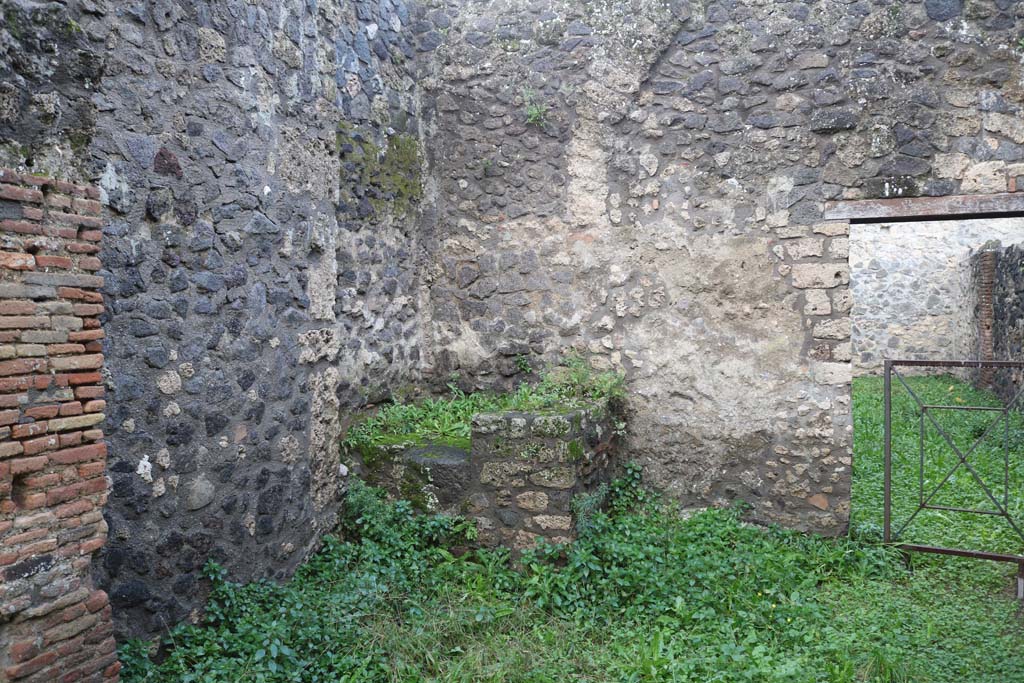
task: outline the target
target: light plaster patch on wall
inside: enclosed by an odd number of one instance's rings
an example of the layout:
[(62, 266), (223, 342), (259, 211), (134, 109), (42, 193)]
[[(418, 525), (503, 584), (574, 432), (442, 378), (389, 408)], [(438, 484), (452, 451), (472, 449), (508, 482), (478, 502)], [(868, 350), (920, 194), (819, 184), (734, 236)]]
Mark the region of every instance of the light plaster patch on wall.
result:
[(318, 214), (314, 224), (313, 245), (319, 253), (319, 261), (310, 269), (307, 292), (310, 302), (310, 315), (314, 320), (325, 321), (335, 321), (334, 307), (336, 299), (338, 260), (336, 252), (337, 220), (333, 215)]
[(330, 367), (309, 378), (309, 393), (312, 397), (311, 416), (311, 423), (308, 454), (312, 476), (311, 497), (317, 509), (325, 509), (335, 498), (340, 487), (336, 474), (339, 463), (339, 438), (341, 434), (341, 411), (336, 389), (342, 380), (338, 368)]

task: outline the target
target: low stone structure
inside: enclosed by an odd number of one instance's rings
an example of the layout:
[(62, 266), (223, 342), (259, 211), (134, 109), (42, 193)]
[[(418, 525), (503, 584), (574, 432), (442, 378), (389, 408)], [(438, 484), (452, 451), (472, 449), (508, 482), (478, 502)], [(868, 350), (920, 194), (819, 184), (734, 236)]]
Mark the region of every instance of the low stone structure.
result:
[(564, 542), (572, 537), (574, 528), (573, 501), (576, 496), (593, 492), (613, 475), (614, 418), (607, 405), (562, 412), (535, 414), (513, 412), (479, 415), (474, 418), (472, 448), (473, 471), (480, 485), (477, 495), (470, 497), (467, 512), (477, 520), (481, 543), (485, 545), (504, 544), (517, 550), (532, 546), (540, 536), (556, 542)]
[(599, 492), (601, 484), (609, 481), (614, 472), (613, 445), (616, 434), (614, 416), (607, 404), (589, 407), (533, 413), (516, 411), (478, 414), (473, 419), (469, 449), (439, 444), (400, 444), (380, 447), (370, 454), (364, 453), (358, 468), (366, 473), (371, 483), (385, 487), (393, 496), (407, 499), (420, 509), (465, 514), (476, 521), (479, 534), (478, 543), (483, 546), (505, 545), (517, 551), (533, 546), (540, 537), (557, 543), (570, 540), (574, 533), (573, 499), (582, 494)]
[(105, 416), (101, 316), (104, 310), (99, 257), (102, 221), (97, 189), (0, 169), (0, 680), (22, 683), (51, 683), (55, 681), (117, 681), (119, 671), (107, 594), (92, 585), (92, 557), (107, 541), (107, 525), (102, 513), (110, 484), (105, 472), (107, 449), (100, 426)]

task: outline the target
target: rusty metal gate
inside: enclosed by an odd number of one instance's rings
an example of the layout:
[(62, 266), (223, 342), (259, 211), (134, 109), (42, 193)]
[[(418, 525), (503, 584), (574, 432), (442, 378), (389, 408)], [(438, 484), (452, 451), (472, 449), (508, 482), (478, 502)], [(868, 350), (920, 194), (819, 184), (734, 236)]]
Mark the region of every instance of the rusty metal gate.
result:
[[(883, 533), (885, 543), (896, 543), (905, 550), (1017, 563), (1018, 567), (1017, 582), (1017, 597), (1024, 600), (1024, 556), (987, 551), (983, 549), (946, 547), (901, 541), (901, 537), (922, 510), (937, 510), (1002, 517), (1024, 544), (1024, 520), (1015, 519), (1010, 513), (1009, 478), (1011, 455), (1024, 459), (1024, 453), (1010, 453), (1008, 432), (1011, 412), (1021, 406), (1024, 387), (1020, 388), (1003, 407), (956, 405), (931, 405), (924, 403), (909, 385), (897, 368), (904, 367), (992, 369), (1007, 368), (1024, 368), (1024, 362), (1002, 361), (945, 361), (885, 360), (884, 365), (884, 494)], [(907, 519), (893, 530), (892, 509), (892, 383), (894, 377), (913, 399), (919, 412), (918, 499), (916, 507)], [(967, 450), (960, 449), (934, 416), (937, 411), (985, 411), (999, 414)], [(998, 496), (970, 462), (970, 457), (983, 441), (1001, 425), (1006, 434), (1003, 443), (1003, 469), (1002, 496)], [(940, 491), (962, 467), (981, 488), (992, 507), (988, 509), (977, 509), (943, 505), (933, 502)], [(935, 428), (958, 459), (954, 466), (936, 486), (925, 488), (925, 457), (924, 436), (927, 424)]]

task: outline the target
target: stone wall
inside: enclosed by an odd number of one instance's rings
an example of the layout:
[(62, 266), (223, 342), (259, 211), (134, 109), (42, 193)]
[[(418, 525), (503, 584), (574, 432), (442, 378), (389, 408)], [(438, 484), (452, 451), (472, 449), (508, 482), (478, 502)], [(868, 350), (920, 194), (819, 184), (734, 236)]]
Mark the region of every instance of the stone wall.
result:
[(200, 603), (200, 568), (210, 557), (225, 564), (234, 579), (284, 578), (334, 524), (341, 493), (338, 446), (343, 410), (387, 395), (391, 389), (416, 378), (421, 354), (417, 216), (421, 186), (416, 91), (403, 65), (414, 54), (404, 38), (410, 18), (403, 2), (235, 2), (97, 4), (106, 9), (81, 20), (84, 30), (103, 39), (109, 57), (98, 95), (101, 111), (88, 166), (113, 214), (103, 255), (111, 308), (109, 331), (113, 495), (108, 513), (112, 534), (100, 581), (109, 588), (123, 634), (152, 633), (183, 618)]
[(855, 225), (851, 227), (850, 250), (854, 375), (880, 373), (883, 359), (958, 360), (981, 358), (975, 309), (977, 284), (972, 259), (988, 244), (1024, 242), (1024, 219), (1006, 218), (947, 221)]
[(146, 635), (196, 612), (203, 599), (198, 569), (210, 558), (223, 561), (234, 580), (286, 576), (334, 523), (341, 488), (337, 442), (347, 413), (422, 378), (471, 388), (514, 383), (522, 370), (578, 349), (598, 366), (628, 373), (630, 430), (625, 449), (645, 465), (648, 482), (690, 505), (750, 500), (756, 519), (838, 534), (845, 526), (849, 501), (851, 333), (847, 223), (823, 221), (825, 201), (1015, 192), (1022, 169), (1024, 81), (1017, 29), (1024, 7), (1005, 0), (900, 2), (612, 0), (426, 0), (411, 7), (400, 0), (293, 2), (265, 0), (123, 2), (0, 0), (0, 164), (98, 186), (108, 217), (103, 248), (111, 500), (107, 515), (112, 537), (96, 578), (110, 591), (120, 635)]
[(286, 577), (334, 524), (342, 486), (337, 443), (345, 411), (379, 399), (419, 376), (423, 337), (419, 212), (424, 190), (416, 87), (407, 70), (415, 51), (407, 39), (410, 11), (402, 0), (283, 2), (276, 0), (213, 2), (79, 0), (65, 4), (4, 0), (0, 47), (11, 60), (0, 60), (0, 162), (59, 177), (97, 182), (109, 216), (103, 248), (107, 341), (111, 499), (106, 513), (112, 535), (96, 575), (112, 597), (119, 636), (150, 635), (183, 619), (203, 603), (200, 569), (209, 558), (222, 562), (235, 580)]
[(16, 166), (57, 177), (74, 178), (83, 175), (74, 171), (74, 165), (81, 162), (96, 125), (97, 109), (91, 98), (102, 76), (103, 64), (100, 48), (82, 29), (80, 3), (40, 2), (33, 0), (0, 0), (0, 165)]
[(649, 482), (691, 505), (741, 498), (753, 502), (756, 518), (835, 533), (843, 529), (847, 518), (850, 453), (849, 383), (852, 358), (847, 225), (822, 220), (825, 201), (1015, 191), (1024, 134), (1016, 4), (1001, 2), (707, 2), (434, 2), (416, 30), (420, 43), (437, 44), (436, 57), (422, 67), (432, 134), (430, 158), (438, 183), (436, 252), (442, 269), (431, 287), (438, 374), (459, 373), (467, 387), (499, 383), (518, 372), (520, 354), (535, 364), (569, 346), (586, 351), (595, 365), (621, 367), (629, 373), (631, 428), (627, 450), (643, 462)]
[(105, 471), (107, 448), (101, 427), (106, 409), (100, 317), (104, 310), (100, 275), (101, 208), (98, 189), (0, 169), (0, 544), (0, 680), (45, 683), (56, 681), (117, 681), (119, 671), (107, 594), (96, 588), (91, 576), (92, 557), (107, 541), (107, 525), (101, 513), (110, 487)]
[[(998, 251), (993, 286), (993, 348), (994, 360), (1024, 361), (1024, 246), (1016, 245)], [(994, 384), (997, 392), (1005, 402), (1011, 400), (1024, 385), (1024, 369), (997, 369), (993, 374)], [(1024, 403), (1018, 402), (1018, 410)]]

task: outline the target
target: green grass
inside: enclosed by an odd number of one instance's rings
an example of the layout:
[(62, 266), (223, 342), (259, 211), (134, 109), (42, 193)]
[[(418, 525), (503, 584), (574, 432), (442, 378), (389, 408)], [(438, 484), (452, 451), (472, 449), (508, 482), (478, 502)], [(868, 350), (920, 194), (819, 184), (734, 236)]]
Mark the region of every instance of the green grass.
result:
[[(1024, 681), (1024, 654), (1010, 645), (1006, 633), (1020, 634), (1020, 614), (1011, 589), (1017, 566), (965, 558), (915, 554), (909, 555), (912, 571), (898, 591), (878, 585), (832, 587), (836, 602), (849, 605), (849, 628), (875, 635), (886, 629), (903, 641), (933, 681)], [(883, 517), (884, 446), (883, 382), (881, 377), (856, 378), (853, 385), (854, 459), (851, 527), (872, 535), (880, 534)], [(939, 510), (922, 510), (902, 533), (901, 540), (906, 542), (1022, 554), (1024, 545), (1003, 518)], [(894, 378), (892, 390), (892, 469), (893, 531), (899, 529), (921, 501), (920, 457), (920, 408), (905, 386)], [(983, 439), (968, 460), (1000, 501), (1004, 484), (1003, 439), (1007, 437), (1011, 455), (1009, 494), (1011, 514), (1023, 518), (1024, 472), (1021, 461), (1023, 416), (1011, 412), (1008, 430), (1000, 429)], [(925, 405), (1000, 406), (999, 398), (950, 376), (906, 377), (906, 383)], [(923, 485), (926, 498), (960, 460), (934, 426), (925, 418)], [(985, 433), (996, 412), (929, 411), (957, 447), (964, 452)], [(993, 509), (992, 503), (963, 465), (932, 500), (944, 506)], [(1003, 642), (1004, 652), (992, 644)]]
[(368, 456), (378, 447), (400, 444), (441, 444), (467, 448), (470, 440), (472, 419), (475, 414), (508, 411), (537, 411), (565, 410), (587, 406), (621, 397), (623, 377), (615, 372), (596, 373), (582, 358), (570, 357), (562, 366), (544, 372), (536, 383), (523, 383), (514, 392), (503, 394), (487, 392), (464, 393), (451, 386), (451, 396), (444, 398), (431, 398), (415, 403), (393, 403), (382, 406), (374, 414), (359, 422), (349, 429), (341, 443), (346, 450)]
[[(871, 380), (856, 382), (854, 412), (858, 430), (854, 495), (856, 534), (832, 540), (743, 524), (741, 510), (709, 510), (689, 517), (640, 487), (640, 469), (631, 466), (609, 489), (604, 511), (582, 501), (579, 508), (588, 510), (579, 540), (565, 547), (542, 547), (512, 564), (504, 551), (452, 553), (474, 529), (456, 518), (414, 515), (407, 502), (389, 503), (356, 480), (347, 499), (339, 538), (334, 538), (286, 584), (230, 584), (215, 565), (208, 569), (214, 588), (203, 625), (179, 627), (166, 638), (171, 652), (159, 665), (147, 658), (147, 643), (129, 642), (121, 650), (125, 683), (199, 682), (470, 683), (625, 682), (752, 683), (1024, 683), (1023, 630), (1017, 603), (1010, 593), (1009, 570), (1001, 565), (954, 558), (913, 555), (910, 565), (900, 552), (877, 542), (880, 431), (871, 428), (880, 413), (879, 383)], [(974, 402), (968, 388), (943, 380), (920, 380), (923, 387)], [(937, 541), (968, 538), (969, 528), (935, 527)]]
[[(854, 450), (853, 523), (882, 525), (883, 463), (883, 430), (882, 378), (860, 378), (854, 382)], [(1024, 555), (1024, 543), (1003, 518), (942, 510), (923, 509), (900, 536), (904, 541)], [(893, 531), (897, 530), (910, 518), (922, 497), (922, 482), (919, 478), (921, 445), (919, 437), (922, 412), (906, 388), (894, 378), (892, 392), (892, 469)], [(1024, 415), (1013, 411), (1007, 430), (1002, 424), (983, 439), (967, 460), (1002, 505), (1007, 485), (1002, 445), (1006, 439), (1011, 453), (1008, 483), (1010, 514), (1024, 523), (1024, 436)], [(1002, 406), (998, 398), (949, 376), (907, 378), (907, 384), (926, 405), (959, 406)], [(960, 460), (929, 419), (925, 418), (923, 496), (927, 499)], [(1000, 413), (932, 410), (928, 412), (962, 452), (966, 452)], [(997, 509), (967, 468), (962, 465), (931, 499), (932, 503), (949, 507), (993, 510)]]

